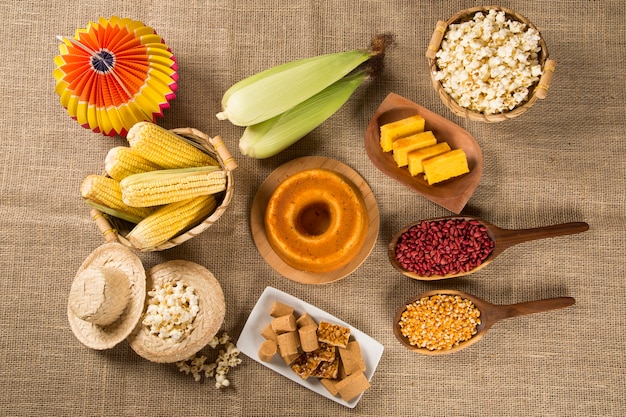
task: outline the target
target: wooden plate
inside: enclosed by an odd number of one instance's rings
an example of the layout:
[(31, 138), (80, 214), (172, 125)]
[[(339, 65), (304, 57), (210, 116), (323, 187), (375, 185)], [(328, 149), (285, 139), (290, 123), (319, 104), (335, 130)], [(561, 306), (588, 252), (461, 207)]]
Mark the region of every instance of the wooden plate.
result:
[[(261, 255), (276, 272), (289, 279), (303, 284), (327, 284), (343, 278), (355, 271), (370, 254), (377, 239), (380, 222), (377, 203), (370, 187), (358, 173), (348, 166), (336, 160), (319, 156), (311, 156), (294, 159), (282, 165), (272, 172), (261, 185), (254, 198), (252, 205), (250, 220), (253, 239)], [(270, 197), (277, 186), (289, 176), (304, 170), (316, 168), (324, 168), (341, 174), (353, 183), (361, 192), (368, 212), (369, 222), (369, 227), (365, 242), (361, 250), (356, 257), (343, 267), (327, 273), (311, 273), (295, 269), (284, 262), (272, 249), (266, 236), (264, 224), (264, 213)]]
[[(458, 215), (465, 206), (479, 183), (483, 168), (483, 156), (479, 145), (473, 136), (456, 124), (445, 118), (397, 94), (391, 93), (384, 100), (374, 114), (369, 123), (366, 132), (365, 145), (368, 156), (376, 167), (385, 174), (393, 178), (437, 204)], [(467, 156), (470, 173), (438, 184), (430, 185), (424, 180), (422, 175), (412, 177), (406, 167), (399, 168), (393, 159), (391, 152), (383, 152), (380, 143), (380, 126), (416, 114), (421, 115), (425, 120), (425, 130), (431, 130), (439, 142), (447, 142), (452, 149), (463, 149)]]

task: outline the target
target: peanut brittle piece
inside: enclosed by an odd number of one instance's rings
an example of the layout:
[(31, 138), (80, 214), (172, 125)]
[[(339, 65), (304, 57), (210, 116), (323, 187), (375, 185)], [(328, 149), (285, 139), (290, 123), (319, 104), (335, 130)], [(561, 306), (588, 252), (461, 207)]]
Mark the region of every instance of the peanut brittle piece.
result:
[(310, 376), (323, 379), (333, 379), (337, 378), (338, 374), (339, 366), (339, 356), (334, 361), (330, 362), (324, 361), (319, 364), (319, 365)]
[(318, 358), (322, 361), (329, 362), (335, 361), (336, 357), (338, 357), (337, 350), (336, 352), (336, 347), (325, 343), (320, 343), (319, 348), (309, 353)]
[(322, 362), (320, 358), (313, 355), (309, 353), (303, 353), (295, 359), (290, 366), (293, 371), (304, 380), (311, 376), (318, 367)]
[(336, 324), (332, 324), (324, 321), (321, 321), (318, 326), (317, 335), (320, 342), (326, 343), (330, 345), (339, 347), (346, 348), (349, 340), (350, 334), (350, 329)]

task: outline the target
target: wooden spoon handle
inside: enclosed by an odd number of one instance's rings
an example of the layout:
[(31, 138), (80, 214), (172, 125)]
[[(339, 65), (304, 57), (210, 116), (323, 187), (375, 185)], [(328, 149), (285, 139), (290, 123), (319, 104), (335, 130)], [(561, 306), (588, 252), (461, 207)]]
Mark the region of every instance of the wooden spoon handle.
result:
[(516, 229), (518, 230), (502, 229), (499, 230), (496, 237), (497, 241), (507, 247), (517, 244), (538, 239), (548, 238), (584, 232), (589, 229), (589, 225), (584, 222), (572, 222), (562, 224), (526, 229)]
[(575, 304), (575, 299), (571, 297), (560, 297), (558, 298), (544, 299), (508, 305), (502, 305), (498, 307), (494, 313), (494, 321), (502, 320), (508, 318), (547, 311), (567, 307)]

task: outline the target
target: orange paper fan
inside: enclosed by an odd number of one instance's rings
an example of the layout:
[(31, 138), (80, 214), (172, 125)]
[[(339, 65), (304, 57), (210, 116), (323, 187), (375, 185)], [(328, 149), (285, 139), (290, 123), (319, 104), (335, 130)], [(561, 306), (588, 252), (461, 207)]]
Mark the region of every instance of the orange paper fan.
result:
[(138, 21), (113, 16), (109, 19), (100, 18), (97, 23), (91, 22), (84, 28), (78, 29), (74, 37), (58, 37), (63, 43), (59, 45), (60, 53), (54, 60), (56, 67), (53, 73), (61, 103), (71, 117), (84, 127), (108, 136), (119, 135), (124, 136), (135, 123), (142, 121), (155, 121), (174, 98), (178, 80), (176, 59), (162, 38), (151, 28)]

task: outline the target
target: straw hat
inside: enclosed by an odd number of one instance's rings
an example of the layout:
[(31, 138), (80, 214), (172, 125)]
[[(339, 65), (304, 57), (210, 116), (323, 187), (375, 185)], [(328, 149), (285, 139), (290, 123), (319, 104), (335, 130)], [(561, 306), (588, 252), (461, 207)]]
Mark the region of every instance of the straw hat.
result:
[(136, 325), (142, 315), (146, 293), (145, 271), (141, 261), (132, 250), (118, 243), (107, 243), (97, 248), (82, 264), (75, 277), (69, 294), (67, 311), (70, 327), (79, 341), (88, 347), (99, 350), (111, 348), (126, 338)]
[(157, 335), (151, 334), (149, 328), (140, 322), (129, 336), (128, 341), (132, 349), (140, 356), (151, 361), (161, 363), (169, 363), (188, 359), (206, 346), (217, 333), (222, 325), (225, 315), (225, 300), (221, 286), (212, 273), (204, 267), (193, 262), (182, 260), (173, 260), (155, 266), (147, 272), (146, 284), (148, 289), (162, 287), (164, 283), (181, 281), (185, 284), (194, 288), (195, 294), (198, 298), (199, 311), (193, 322), (193, 329), (189, 335), (178, 341), (170, 339), (162, 339)]

